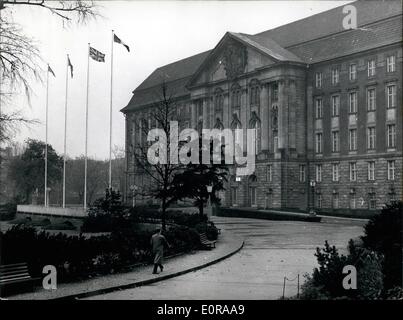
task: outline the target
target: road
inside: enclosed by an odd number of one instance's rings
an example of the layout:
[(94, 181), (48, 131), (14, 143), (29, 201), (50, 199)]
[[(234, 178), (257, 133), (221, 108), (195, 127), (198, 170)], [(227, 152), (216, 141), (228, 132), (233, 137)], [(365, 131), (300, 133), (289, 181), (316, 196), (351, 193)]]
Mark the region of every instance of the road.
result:
[(199, 300), (214, 299), (246, 300), (251, 299), (277, 299), (282, 296), (284, 276), (292, 281), (286, 281), (285, 297), (289, 297), (297, 294), (297, 277), (299, 273), (301, 284), (304, 280), (303, 275), (311, 272), (316, 265), (315, 248), (323, 245), (326, 239), (331, 245), (335, 245), (341, 252), (345, 253), (348, 240), (362, 235), (364, 225), (366, 221), (344, 219), (324, 218), (321, 223), (259, 220), (255, 219), (213, 217), (216, 224), (226, 232), (232, 232), (245, 237), (245, 243), (243, 248), (240, 252), (221, 262), (203, 269), (150, 285), (132, 289), (120, 291), (92, 297), (89, 299), (134, 299), (138, 300), (161, 299), (195, 299)]

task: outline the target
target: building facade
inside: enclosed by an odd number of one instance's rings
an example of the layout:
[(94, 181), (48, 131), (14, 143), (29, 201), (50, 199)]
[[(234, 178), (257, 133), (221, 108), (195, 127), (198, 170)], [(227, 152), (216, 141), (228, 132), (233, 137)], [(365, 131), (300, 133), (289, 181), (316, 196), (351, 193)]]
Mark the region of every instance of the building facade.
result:
[(380, 209), (384, 203), (402, 198), (402, 13), (400, 1), (381, 2), (375, 1), (358, 1), (353, 3), (357, 10), (358, 29), (343, 29), (343, 6), (255, 35), (227, 32), (214, 49), (156, 69), (133, 93), (132, 99), (122, 111), (126, 119), (126, 132), (127, 198), (131, 196), (130, 186), (150, 183), (144, 175), (136, 171), (131, 147), (142, 138), (142, 126), (152, 127), (148, 114), (164, 81), (176, 101), (178, 120), (182, 128), (256, 129), (256, 171), (250, 176), (235, 177), (235, 167), (230, 167), (230, 176), (225, 191), (221, 196), (223, 206), (267, 208), (291, 208), (305, 210), (312, 205), (317, 210), (357, 210)]

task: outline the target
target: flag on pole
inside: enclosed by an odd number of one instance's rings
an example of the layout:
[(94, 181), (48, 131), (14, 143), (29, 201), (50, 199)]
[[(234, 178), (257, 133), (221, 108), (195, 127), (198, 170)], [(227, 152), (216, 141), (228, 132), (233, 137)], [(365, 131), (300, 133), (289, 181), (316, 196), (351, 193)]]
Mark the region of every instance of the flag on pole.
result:
[(48, 63), (48, 72), (49, 72), (55, 77), (56, 77), (54, 72), (49, 65)]
[(100, 62), (105, 62), (105, 54), (104, 54), (97, 50), (91, 47), (90, 46), (89, 55), (93, 60)]
[(70, 67), (71, 74), (71, 78), (73, 78), (73, 67), (70, 60), (69, 55), (68, 58), (68, 67)]
[(115, 33), (114, 35), (114, 42), (121, 44), (126, 48), (129, 53), (130, 51), (130, 50), (129, 46), (124, 43), (118, 36), (117, 37)]

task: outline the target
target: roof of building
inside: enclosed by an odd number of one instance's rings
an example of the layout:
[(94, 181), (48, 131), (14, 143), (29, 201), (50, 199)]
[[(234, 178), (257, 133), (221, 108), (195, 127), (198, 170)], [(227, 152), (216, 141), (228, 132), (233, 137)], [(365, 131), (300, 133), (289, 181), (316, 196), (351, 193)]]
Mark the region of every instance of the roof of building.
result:
[[(350, 30), (343, 29), (342, 21), (345, 15), (342, 11), (341, 6), (267, 31), (252, 35), (240, 33), (227, 33), (249, 45), (254, 47), (280, 61), (290, 61), (310, 63), (315, 63), (371, 49), (402, 40), (401, 26), (401, 19), (402, 9), (400, 0), (386, 1), (360, 0), (353, 3), (357, 10), (358, 29)], [(167, 84), (169, 90), (175, 89), (175, 96), (182, 96), (190, 93), (185, 86), (213, 50), (205, 52), (180, 60), (158, 68), (133, 91), (133, 95), (128, 105), (120, 111), (123, 112), (158, 101), (158, 89), (163, 81)], [(387, 19), (397, 15), (397, 19)]]

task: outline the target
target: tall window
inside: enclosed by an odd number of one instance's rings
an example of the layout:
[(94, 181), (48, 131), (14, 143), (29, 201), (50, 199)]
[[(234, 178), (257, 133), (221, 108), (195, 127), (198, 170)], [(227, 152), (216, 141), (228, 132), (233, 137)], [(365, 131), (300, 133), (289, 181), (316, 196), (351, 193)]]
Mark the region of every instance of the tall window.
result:
[(235, 187), (231, 187), (231, 204), (232, 206), (236, 206), (237, 204), (237, 188)]
[(321, 119), (323, 116), (323, 99), (321, 98), (317, 98), (315, 101), (315, 115), (316, 119)]
[(332, 131), (332, 152), (339, 152), (339, 131)]
[(321, 182), (322, 180), (322, 164), (317, 164), (315, 167), (316, 182)]
[(241, 87), (240, 89), (239, 85), (235, 85), (232, 90), (231, 101), (232, 108), (235, 109), (240, 108), (241, 104)]
[(332, 165), (332, 181), (334, 182), (338, 182), (339, 180), (339, 164), (337, 163), (333, 164)]
[(270, 182), (271, 182), (273, 177), (272, 174), (272, 165), (268, 165), (267, 168), (267, 181)]
[(318, 208), (322, 208), (322, 202), (323, 202), (322, 198), (322, 194), (318, 194), (317, 197), (317, 206)]
[(252, 113), (252, 118), (250, 122), (250, 127), (251, 129), (255, 129), (255, 150), (256, 154), (260, 152), (261, 140), (261, 128), (260, 121), (257, 116), (255, 112)]
[(367, 130), (367, 149), (371, 150), (375, 149), (375, 142), (376, 134), (375, 127), (369, 127)]
[(315, 75), (315, 82), (316, 88), (321, 88), (322, 86), (322, 74), (321, 72), (317, 72)]
[(278, 101), (278, 83), (274, 83), (272, 86), (272, 100), (274, 101)]
[(375, 59), (370, 59), (372, 60), (369, 60), (367, 65), (368, 73), (368, 77), (376, 76), (375, 75), (376, 66)]
[(376, 92), (374, 88), (371, 88), (367, 90), (367, 110), (370, 111), (374, 111), (376, 108)]
[(395, 108), (396, 106), (396, 85), (388, 85), (387, 88), (387, 108)]
[(250, 102), (251, 106), (259, 106), (260, 102), (260, 90), (259, 85), (255, 82), (251, 85), (250, 92)]
[(396, 147), (396, 128), (395, 124), (391, 124), (387, 125), (387, 146), (388, 148), (392, 148)]
[(219, 89), (215, 91), (214, 104), (214, 109), (215, 115), (222, 119), (223, 108), (224, 100), (224, 96), (222, 90)]
[(299, 165), (299, 181), (301, 182), (305, 182), (306, 180), (306, 169), (305, 165)]
[(376, 195), (375, 193), (371, 193), (370, 195), (369, 193), (369, 209), (373, 209), (372, 210), (376, 209), (376, 203), (377, 203), (376, 199)]
[(357, 92), (350, 92), (349, 95), (349, 112), (352, 113), (357, 113)]
[(356, 80), (357, 74), (357, 65), (355, 64), (350, 64), (349, 69), (349, 80), (352, 81)]
[(340, 96), (338, 95), (334, 95), (336, 96), (332, 96), (332, 116), (334, 117), (339, 116), (340, 100)]
[(387, 179), (390, 180), (395, 180), (395, 160), (391, 160), (387, 161)]
[(396, 59), (395, 55), (391, 55), (389, 56), (388, 56), (386, 61), (387, 63), (387, 72), (395, 72), (396, 70)]
[(357, 129), (350, 129), (349, 132), (349, 149), (350, 151), (354, 151), (357, 150)]
[(370, 161), (369, 163), (368, 161), (368, 180), (372, 181), (375, 180), (375, 163), (374, 161)]
[(350, 209), (356, 209), (356, 205), (357, 201), (356, 195), (357, 194), (354, 193), (350, 194), (349, 202), (350, 204)]
[(357, 166), (356, 162), (351, 162), (349, 165), (349, 171), (350, 181), (356, 181), (357, 179)]
[(315, 150), (318, 154), (322, 153), (322, 133), (316, 133), (316, 139), (315, 146), (316, 150)]
[(338, 193), (334, 193), (332, 196), (332, 206), (334, 209), (338, 209), (339, 207), (339, 195)]
[(331, 70), (331, 74), (332, 84), (335, 85), (339, 83), (339, 70), (338, 68), (334, 68)]

